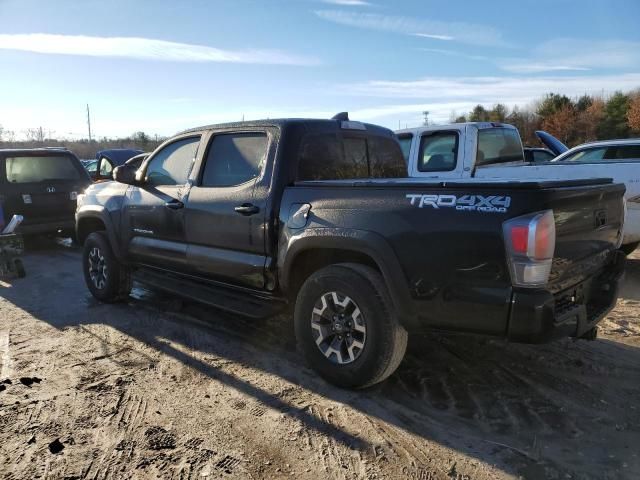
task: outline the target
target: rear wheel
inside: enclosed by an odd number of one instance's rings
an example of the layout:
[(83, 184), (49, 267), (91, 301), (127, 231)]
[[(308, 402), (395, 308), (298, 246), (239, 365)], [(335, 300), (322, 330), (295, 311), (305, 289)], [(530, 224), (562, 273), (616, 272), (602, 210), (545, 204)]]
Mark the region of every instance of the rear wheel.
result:
[(124, 300), (129, 294), (131, 290), (131, 277), (128, 268), (118, 262), (112, 251), (108, 240), (104, 232), (94, 232), (89, 235), (84, 243), (83, 258), (83, 268), (85, 280), (88, 288), (94, 297), (102, 302), (111, 303)]
[(640, 242), (635, 242), (633, 243), (625, 244), (620, 247), (620, 250), (626, 254), (627, 255), (629, 255), (640, 246)]
[(407, 343), (407, 332), (399, 323), (382, 278), (378, 272), (367, 266), (356, 264), (339, 264), (324, 268), (313, 274), (305, 281), (298, 295), (295, 310), (295, 325), (297, 344), (309, 363), (323, 378), (339, 386), (353, 388), (363, 388), (382, 381), (394, 372), (403, 358)]

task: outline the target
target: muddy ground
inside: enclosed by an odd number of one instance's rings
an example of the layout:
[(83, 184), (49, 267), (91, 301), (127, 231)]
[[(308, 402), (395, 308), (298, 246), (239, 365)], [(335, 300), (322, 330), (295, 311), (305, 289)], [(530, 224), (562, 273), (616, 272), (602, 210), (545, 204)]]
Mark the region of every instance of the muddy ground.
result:
[(57, 478), (76, 479), (162, 478), (173, 479), (239, 478), (434, 479), (552, 478), (640, 479), (640, 254), (629, 261), (628, 276), (618, 306), (603, 323), (600, 338), (594, 342), (567, 340), (544, 346), (516, 345), (486, 338), (429, 336), (411, 338), (409, 353), (396, 374), (379, 386), (360, 392), (340, 390), (322, 381), (303, 365), (295, 350), (288, 316), (253, 322), (137, 288), (127, 304), (103, 306), (90, 297), (81, 277), (79, 250), (57, 243), (36, 246), (25, 258), (27, 278), (0, 282), (0, 430), (0, 477), (6, 479)]

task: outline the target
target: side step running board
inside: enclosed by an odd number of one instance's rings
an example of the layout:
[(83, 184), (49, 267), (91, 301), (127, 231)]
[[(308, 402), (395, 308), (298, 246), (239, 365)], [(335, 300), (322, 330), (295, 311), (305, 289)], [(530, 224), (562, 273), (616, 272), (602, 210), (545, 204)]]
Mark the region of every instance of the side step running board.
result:
[(141, 269), (134, 272), (133, 279), (154, 289), (165, 291), (180, 297), (209, 305), (228, 312), (254, 318), (265, 318), (281, 312), (287, 307), (287, 303), (283, 300), (275, 298), (270, 298), (266, 295), (262, 296), (245, 291), (235, 291), (230, 288), (212, 286), (193, 280), (176, 275), (169, 274), (148, 269)]

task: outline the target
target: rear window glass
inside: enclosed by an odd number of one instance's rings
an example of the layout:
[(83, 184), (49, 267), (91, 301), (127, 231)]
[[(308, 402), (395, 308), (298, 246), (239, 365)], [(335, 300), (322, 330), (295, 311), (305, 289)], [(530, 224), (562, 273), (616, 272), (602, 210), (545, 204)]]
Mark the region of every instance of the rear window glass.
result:
[(80, 175), (72, 158), (65, 155), (57, 156), (23, 156), (7, 157), (5, 160), (5, 171), (7, 181), (11, 183), (33, 183), (60, 180), (78, 180)]
[(402, 178), (407, 176), (407, 168), (399, 145), (394, 139), (383, 137), (341, 137), (335, 134), (311, 134), (304, 138), (301, 146), (297, 180), (330, 180), (376, 178)]
[(398, 143), (395, 139), (384, 137), (372, 137), (368, 139), (369, 151), (369, 157), (370, 177), (375, 178), (403, 178), (408, 176), (407, 164), (404, 158), (400, 147)]
[(477, 166), (499, 163), (513, 162), (518, 161), (524, 161), (523, 148), (519, 134), (516, 129), (500, 128), (492, 128), (488, 129), (480, 129), (478, 135), (478, 146), (476, 162)]

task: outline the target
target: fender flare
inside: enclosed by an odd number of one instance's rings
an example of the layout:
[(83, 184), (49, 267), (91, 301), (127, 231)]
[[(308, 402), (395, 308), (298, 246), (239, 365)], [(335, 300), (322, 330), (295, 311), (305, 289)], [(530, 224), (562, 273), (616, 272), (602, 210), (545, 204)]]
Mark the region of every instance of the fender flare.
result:
[(81, 207), (76, 213), (76, 235), (80, 234), (78, 228), (82, 220), (87, 219), (98, 219), (104, 224), (106, 233), (110, 243), (110, 245), (114, 254), (119, 261), (123, 260), (122, 252), (116, 234), (112, 220), (108, 212), (104, 206), (96, 205), (89, 205)]
[(298, 255), (311, 249), (333, 249), (348, 250), (365, 255), (373, 260), (381, 272), (396, 311), (402, 320), (414, 316), (411, 307), (413, 303), (406, 278), (394, 250), (382, 236), (374, 232), (354, 229), (328, 228), (313, 228), (304, 231), (297, 235), (290, 237), (279, 253), (277, 262), (279, 282), (283, 291), (287, 291), (290, 286), (293, 265)]

